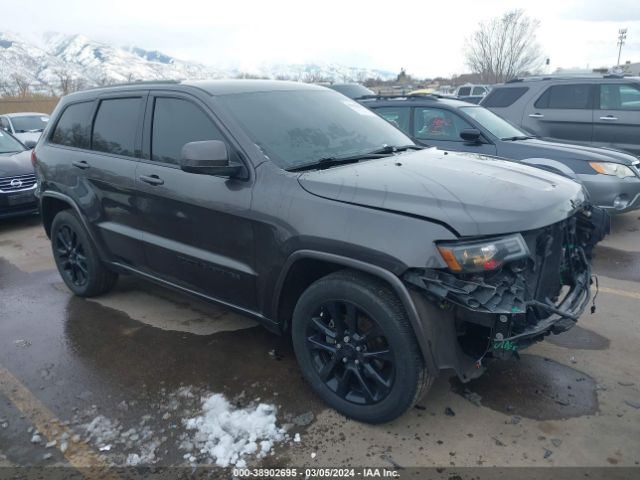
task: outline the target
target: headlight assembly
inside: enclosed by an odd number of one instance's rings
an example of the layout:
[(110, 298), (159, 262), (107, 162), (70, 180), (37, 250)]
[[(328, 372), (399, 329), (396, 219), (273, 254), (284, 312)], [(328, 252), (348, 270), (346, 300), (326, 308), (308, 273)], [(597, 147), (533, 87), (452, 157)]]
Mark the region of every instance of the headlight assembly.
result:
[(588, 162), (592, 169), (601, 174), (613, 176), (616, 176), (620, 178), (633, 177), (635, 176), (634, 172), (627, 166), (615, 163), (605, 162)]
[(436, 247), (450, 270), (454, 272), (465, 273), (492, 270), (499, 268), (507, 262), (530, 256), (528, 248), (520, 233), (498, 238), (476, 241), (448, 243), (439, 243)]

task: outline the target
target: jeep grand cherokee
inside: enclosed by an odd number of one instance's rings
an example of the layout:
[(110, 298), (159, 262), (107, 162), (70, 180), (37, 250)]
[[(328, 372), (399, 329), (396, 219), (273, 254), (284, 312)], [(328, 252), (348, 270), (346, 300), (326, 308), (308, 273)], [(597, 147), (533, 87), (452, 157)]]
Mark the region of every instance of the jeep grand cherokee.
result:
[(34, 153), (44, 225), (62, 278), (77, 296), (95, 296), (112, 289), (119, 274), (133, 274), (225, 306), (258, 320), (275, 332), (290, 335), (302, 373), (319, 396), (343, 414), (367, 422), (385, 422), (402, 414), (427, 390), (441, 369), (452, 369), (464, 382), (479, 375), (492, 358), (503, 358), (547, 335), (572, 328), (590, 299), (590, 253), (607, 228), (607, 214), (587, 204), (580, 184), (551, 173), (501, 160), (480, 160), (475, 156), (418, 147), (400, 131), (358, 103), (324, 87), (287, 82), (243, 80), (122, 85), (76, 93), (62, 98)]

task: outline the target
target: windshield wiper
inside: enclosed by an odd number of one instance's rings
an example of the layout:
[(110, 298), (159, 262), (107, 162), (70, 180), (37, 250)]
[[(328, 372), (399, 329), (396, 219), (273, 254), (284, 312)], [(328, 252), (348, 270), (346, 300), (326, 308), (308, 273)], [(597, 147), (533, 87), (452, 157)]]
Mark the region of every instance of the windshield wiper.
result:
[(525, 135), (521, 136), (517, 136), (507, 137), (501, 138), (502, 141), (516, 141), (530, 139), (534, 138), (536, 137)]
[(27, 133), (36, 133), (43, 132), (44, 129), (42, 128), (39, 128), (35, 129), (27, 130)]
[(287, 169), (287, 171), (294, 172), (307, 170), (328, 168), (333, 166), (351, 163), (356, 163), (361, 160), (386, 157), (395, 153), (405, 151), (410, 149), (415, 150), (423, 150), (425, 147), (412, 144), (408, 144), (409, 145), (395, 146), (385, 145), (382, 147), (366, 153), (340, 157), (325, 157), (309, 163)]

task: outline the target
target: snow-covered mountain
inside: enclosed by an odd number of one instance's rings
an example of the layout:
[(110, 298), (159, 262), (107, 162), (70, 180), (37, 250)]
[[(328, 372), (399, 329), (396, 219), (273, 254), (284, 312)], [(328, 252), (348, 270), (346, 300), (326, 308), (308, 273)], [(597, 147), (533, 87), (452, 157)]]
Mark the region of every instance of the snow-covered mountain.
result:
[(62, 82), (71, 80), (86, 87), (131, 81), (170, 79), (205, 79), (226, 78), (247, 75), (271, 78), (285, 78), (295, 80), (321, 80), (348, 81), (374, 77), (385, 79), (393, 78), (395, 74), (385, 71), (348, 67), (336, 64), (264, 64), (250, 71), (241, 71), (231, 68), (219, 68), (195, 62), (180, 60), (155, 50), (148, 50), (135, 46), (119, 47), (95, 41), (82, 35), (68, 35), (57, 33), (45, 33), (41, 47), (15, 34), (0, 32), (0, 95), (15, 87), (16, 79), (25, 79), (33, 92), (59, 92)]

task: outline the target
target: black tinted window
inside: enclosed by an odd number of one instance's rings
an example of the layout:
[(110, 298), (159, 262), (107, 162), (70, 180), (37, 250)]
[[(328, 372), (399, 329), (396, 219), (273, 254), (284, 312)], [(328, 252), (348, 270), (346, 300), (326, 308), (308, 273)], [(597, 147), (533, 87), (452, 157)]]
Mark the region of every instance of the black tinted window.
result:
[(93, 106), (93, 102), (85, 102), (70, 105), (64, 110), (52, 134), (50, 141), (55, 144), (63, 145), (80, 148), (88, 148), (89, 144), (90, 117)]
[(458, 91), (458, 96), (469, 96), (471, 93), (471, 87), (460, 87)]
[(576, 84), (574, 85), (559, 85), (553, 86), (546, 90), (542, 96), (536, 101), (535, 106), (537, 108), (567, 109), (591, 109), (591, 86), (587, 84)]
[(490, 108), (493, 107), (507, 107), (511, 105), (528, 91), (528, 87), (512, 87), (510, 88), (499, 88), (492, 90), (482, 102), (482, 106)]
[(182, 147), (189, 142), (208, 140), (223, 140), (221, 133), (213, 123), (199, 107), (189, 101), (172, 98), (157, 98), (154, 105), (152, 139), (151, 154), (152, 160), (170, 163), (178, 163)]
[(127, 156), (134, 156), (135, 141), (142, 98), (120, 98), (101, 101), (93, 127), (92, 142), (92, 150)]

